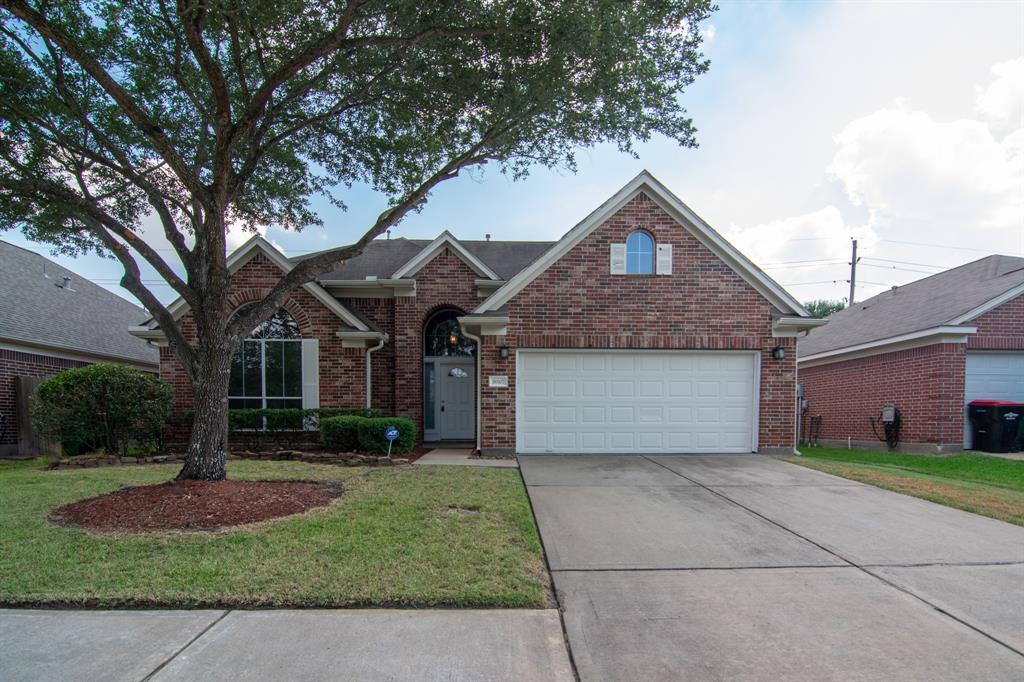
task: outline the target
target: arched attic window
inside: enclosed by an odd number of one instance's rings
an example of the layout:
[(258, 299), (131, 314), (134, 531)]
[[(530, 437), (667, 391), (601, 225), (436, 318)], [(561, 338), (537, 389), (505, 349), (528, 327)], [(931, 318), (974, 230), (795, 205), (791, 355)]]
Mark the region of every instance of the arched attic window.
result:
[(424, 329), (424, 356), (428, 357), (475, 356), (476, 345), (463, 334), (457, 318), (461, 313), (451, 309), (439, 311), (429, 318)]
[[(269, 319), (258, 326), (241, 345), (232, 359), (229, 386), (229, 409), (258, 409), (303, 408), (302, 342), (299, 327), (293, 316), (286, 310), (282, 308)], [(233, 314), (233, 319), (246, 309), (245, 305)]]
[(626, 242), (626, 274), (654, 274), (655, 242), (650, 234), (642, 230), (637, 230), (629, 235)]

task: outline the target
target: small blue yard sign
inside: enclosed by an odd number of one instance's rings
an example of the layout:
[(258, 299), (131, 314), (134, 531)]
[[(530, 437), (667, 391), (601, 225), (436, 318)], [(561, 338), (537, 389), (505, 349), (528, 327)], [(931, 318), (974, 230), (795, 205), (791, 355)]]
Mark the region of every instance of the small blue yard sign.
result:
[(388, 456), (390, 456), (391, 447), (394, 441), (399, 438), (399, 432), (397, 428), (392, 425), (386, 426), (385, 433), (384, 432), (385, 437), (389, 442), (388, 452)]

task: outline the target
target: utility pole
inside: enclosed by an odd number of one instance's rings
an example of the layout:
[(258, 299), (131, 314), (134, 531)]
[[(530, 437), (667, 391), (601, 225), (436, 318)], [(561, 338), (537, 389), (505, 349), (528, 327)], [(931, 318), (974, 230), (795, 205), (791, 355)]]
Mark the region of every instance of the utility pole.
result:
[(856, 267), (859, 260), (857, 253), (857, 239), (852, 239), (852, 254), (850, 263), (851, 269), (849, 282), (850, 286), (848, 302), (848, 307), (852, 306), (854, 302), (856, 279)]

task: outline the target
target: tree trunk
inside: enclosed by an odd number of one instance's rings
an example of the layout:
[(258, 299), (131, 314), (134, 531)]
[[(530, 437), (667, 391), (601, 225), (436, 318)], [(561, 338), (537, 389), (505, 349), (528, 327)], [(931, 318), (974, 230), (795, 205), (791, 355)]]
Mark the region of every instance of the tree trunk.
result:
[(232, 351), (225, 338), (219, 343), (212, 343), (200, 349), (193, 385), (193, 400), (194, 418), (184, 467), (177, 476), (177, 480), (196, 480), (217, 481), (226, 479), (226, 458), (228, 446), (228, 389)]

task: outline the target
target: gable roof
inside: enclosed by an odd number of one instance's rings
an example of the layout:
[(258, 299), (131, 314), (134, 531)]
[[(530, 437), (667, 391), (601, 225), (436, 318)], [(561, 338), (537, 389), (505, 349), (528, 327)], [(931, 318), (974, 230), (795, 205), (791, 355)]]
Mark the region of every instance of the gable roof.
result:
[(501, 279), (494, 271), (468, 251), (451, 233), (446, 230), (399, 269), (391, 277), (395, 279), (410, 277), (414, 275), (444, 249), (448, 248), (480, 277), (495, 280)]
[(992, 255), (884, 292), (852, 306), (831, 316), (828, 324), (799, 341), (799, 357), (803, 359), (855, 346), (892, 339), (921, 331), (965, 324), (999, 304), (1024, 293), (1024, 258), (1001, 255)]
[[(130, 335), (127, 329), (147, 317), (147, 311), (41, 255), (0, 240), (0, 343), (21, 344), (92, 357), (156, 367), (159, 353), (143, 341)], [(70, 277), (70, 287), (63, 288), (64, 277)]]
[[(291, 271), (295, 266), (293, 262), (287, 258), (277, 249), (257, 233), (230, 255), (227, 260), (228, 271), (233, 274), (255, 256), (260, 253), (266, 257), (284, 273)], [(316, 282), (309, 282), (302, 286), (350, 327), (359, 331), (373, 331), (364, 318), (355, 314), (343, 305)], [(176, 321), (187, 312), (189, 307), (185, 300), (180, 297), (166, 307)], [(146, 323), (152, 330), (158, 326), (152, 317)]]
[(798, 317), (810, 317), (809, 313), (782, 287), (727, 241), (645, 169), (573, 228), (532, 264), (521, 271), (477, 308), (473, 313), (483, 313), (499, 309), (556, 261), (578, 244), (639, 193), (645, 193), (673, 218), (687, 229), (707, 248), (718, 256), (783, 314)]
[[(377, 239), (369, 243), (361, 254), (341, 264), (334, 270), (322, 276), (320, 281), (363, 280), (371, 276), (380, 279), (392, 278), (393, 274), (423, 251), (435, 240), (399, 238)], [(499, 280), (507, 280), (529, 265), (550, 248), (555, 242), (457, 240), (462, 248), (498, 276)], [(296, 262), (315, 254), (308, 254), (291, 259)]]

